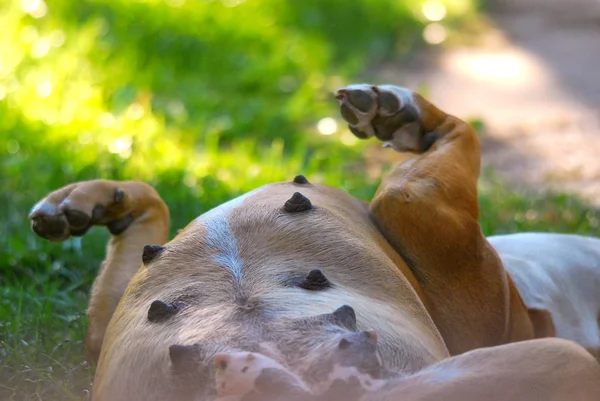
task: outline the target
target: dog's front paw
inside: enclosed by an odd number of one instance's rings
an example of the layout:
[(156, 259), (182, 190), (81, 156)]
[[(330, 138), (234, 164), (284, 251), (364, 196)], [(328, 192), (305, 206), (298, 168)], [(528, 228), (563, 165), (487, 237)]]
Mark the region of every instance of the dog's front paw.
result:
[(340, 110), (343, 118), (347, 122), (352, 133), (360, 139), (367, 139), (374, 136), (384, 142), (384, 146), (393, 148), (398, 151), (405, 151), (421, 153), (427, 150), (437, 138), (436, 134), (425, 129), (422, 117), (422, 98), (407, 89), (391, 85), (381, 85), (355, 84), (338, 90), (336, 96), (340, 103)]
[(62, 241), (71, 236), (80, 236), (84, 234), (94, 225), (106, 225), (112, 234), (118, 234), (123, 232), (134, 219), (127, 209), (127, 195), (124, 190), (120, 188), (116, 182), (100, 180), (95, 180), (72, 184), (55, 191), (37, 203), (32, 209), (29, 216), (32, 230), (38, 235), (51, 241)]

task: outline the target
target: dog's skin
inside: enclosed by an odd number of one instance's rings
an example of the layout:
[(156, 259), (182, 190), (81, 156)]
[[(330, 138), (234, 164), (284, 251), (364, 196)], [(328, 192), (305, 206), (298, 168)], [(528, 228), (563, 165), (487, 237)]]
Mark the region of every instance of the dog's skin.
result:
[[(289, 370), (289, 374), (309, 383), (311, 372), (302, 370), (318, 348), (347, 333), (375, 329), (383, 369), (396, 373), (385, 389), (368, 393), (368, 399), (402, 400), (434, 400), (434, 394), (425, 389), (430, 381), (446, 383), (437, 388), (469, 400), (486, 393), (512, 386), (520, 398), (489, 398), (495, 400), (532, 399), (545, 394), (546, 374), (559, 395), (579, 387), (582, 400), (600, 400), (598, 366), (580, 346), (565, 340), (536, 340), (507, 345), (502, 344), (556, 335), (573, 340), (595, 353), (599, 348), (598, 320), (600, 304), (600, 239), (534, 233), (485, 239), (478, 223), (477, 183), (480, 167), (479, 144), (474, 130), (466, 123), (438, 109), (413, 91), (392, 86), (354, 85), (338, 91), (342, 115), (356, 136), (365, 139), (375, 136), (400, 153), (400, 164), (385, 178), (371, 203), (362, 202), (335, 188), (312, 184), (300, 175), (291, 182), (267, 185), (203, 214), (162, 247), (167, 239), (170, 213), (154, 189), (140, 182), (91, 181), (72, 184), (47, 196), (32, 209), (32, 229), (43, 238), (58, 241), (83, 233), (93, 225), (106, 225), (113, 234), (99, 275), (94, 284), (88, 311), (89, 326), (87, 340), (89, 359), (98, 362), (93, 391), (93, 401), (211, 400), (217, 397), (215, 356), (256, 351)], [(563, 370), (570, 383), (559, 385), (554, 370)], [(270, 344), (268, 353), (261, 344)]]
[(254, 399), (259, 400), (282, 396), (282, 399), (299, 398), (306, 398), (311, 396), (311, 391), (302, 380), (277, 362), (261, 353), (239, 352), (232, 353), (220, 353), (215, 356), (217, 401), (230, 401)]
[[(217, 354), (215, 362), (217, 368), (216, 379), (218, 401), (257, 401), (262, 400), (301, 401), (357, 400), (367, 393), (373, 393), (388, 384), (396, 385), (391, 379), (397, 377), (385, 371), (376, 349), (378, 335), (374, 330), (362, 331), (342, 335), (330, 344), (326, 344), (312, 351), (314, 360), (307, 367), (311, 374), (308, 383), (263, 353), (240, 352)], [(318, 385), (314, 384), (316, 378)]]
[[(304, 401), (450, 401), (480, 400), (499, 401), (534, 401), (592, 400), (600, 394), (600, 366), (594, 358), (582, 348), (569, 341), (558, 339), (542, 339), (474, 350), (440, 362), (411, 375), (401, 375), (378, 378), (357, 374), (353, 377), (331, 375), (329, 390), (317, 394), (306, 386), (301, 379), (271, 359), (261, 354), (243, 353), (219, 354), (217, 365), (222, 364), (217, 373), (217, 382), (227, 395), (220, 397), (216, 401), (257, 401), (261, 400)], [(232, 392), (230, 383), (234, 385), (237, 392)], [(557, 361), (561, 361), (560, 369), (557, 369)]]

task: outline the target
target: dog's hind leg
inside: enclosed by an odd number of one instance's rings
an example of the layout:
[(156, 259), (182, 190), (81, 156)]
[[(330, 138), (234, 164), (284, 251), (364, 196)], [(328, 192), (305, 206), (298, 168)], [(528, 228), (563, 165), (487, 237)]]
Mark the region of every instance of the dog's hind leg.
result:
[(529, 401), (533, 400), (556, 401), (570, 400), (593, 401), (600, 399), (600, 365), (580, 346), (570, 341), (552, 338), (553, 339), (539, 339), (474, 350), (439, 362), (411, 375), (392, 379), (383, 390), (365, 397), (360, 401), (432, 401), (436, 400), (455, 401), (477, 400), (496, 401)]
[[(105, 331), (114, 311), (130, 280), (142, 264), (142, 252), (146, 244), (163, 244), (168, 240), (169, 220), (169, 211), (157, 192), (149, 185), (139, 182), (120, 182), (101, 180), (95, 180), (71, 184), (51, 193), (35, 205), (30, 213), (31, 227), (36, 234), (51, 241), (62, 241), (72, 236), (82, 236), (94, 225), (106, 226), (112, 235), (108, 243), (106, 257), (94, 282), (88, 307), (88, 325), (86, 344), (89, 359), (94, 363), (98, 361)], [(151, 248), (148, 250), (156, 252), (159, 248)]]
[(425, 304), (444, 338), (451, 353), (456, 354), (475, 348), (530, 338), (534, 335), (525, 306), (495, 251), (485, 238), (478, 223), (479, 211), (477, 192), (477, 184), (480, 168), (480, 147), (475, 131), (467, 123), (440, 110), (419, 95), (406, 89), (388, 85), (353, 85), (338, 91), (342, 114), (358, 138), (376, 137), (398, 152), (403, 159), (383, 181), (370, 205), (372, 216), (388, 240), (409, 264), (425, 293)]

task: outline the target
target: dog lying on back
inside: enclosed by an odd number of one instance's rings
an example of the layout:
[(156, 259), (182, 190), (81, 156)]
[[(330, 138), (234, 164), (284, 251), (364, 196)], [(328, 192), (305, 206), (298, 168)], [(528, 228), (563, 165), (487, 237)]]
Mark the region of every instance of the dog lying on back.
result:
[[(169, 211), (157, 192), (145, 183), (96, 180), (71, 184), (48, 195), (31, 210), (32, 230), (53, 242), (84, 233), (94, 225), (105, 225), (112, 234), (104, 262), (95, 281), (88, 309), (89, 328), (86, 343), (90, 360), (98, 363), (93, 390), (93, 401), (256, 399), (287, 399), (428, 400), (532, 400), (600, 400), (600, 375), (597, 362), (589, 355), (600, 350), (600, 239), (554, 234), (522, 234), (485, 238), (478, 223), (477, 181), (480, 169), (479, 141), (473, 129), (463, 121), (440, 110), (416, 93), (395, 86), (352, 85), (337, 92), (341, 113), (355, 136), (364, 139), (376, 137), (398, 153), (398, 166), (384, 178), (374, 198), (367, 204), (336, 188), (311, 183), (301, 175), (286, 183), (266, 185), (199, 216), (168, 243)], [(567, 340), (539, 338), (557, 336)]]

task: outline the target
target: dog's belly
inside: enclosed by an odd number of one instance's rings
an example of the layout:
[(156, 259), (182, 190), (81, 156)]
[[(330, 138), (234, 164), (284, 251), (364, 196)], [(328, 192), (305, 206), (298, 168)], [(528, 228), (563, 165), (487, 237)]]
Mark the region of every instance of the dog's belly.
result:
[(600, 307), (600, 240), (576, 235), (532, 233), (515, 234), (489, 237), (488, 239), (498, 252), (506, 269), (513, 279), (526, 305), (530, 308), (547, 309), (550, 313), (556, 329), (557, 337), (573, 340), (583, 346), (598, 357), (600, 349), (600, 331), (599, 327)]
[[(356, 312), (358, 330), (374, 329), (380, 334), (378, 346), (385, 366), (397, 371), (414, 372), (449, 355), (444, 342), (421, 300), (418, 286), (401, 258), (386, 241), (370, 219), (365, 204), (338, 189), (314, 185), (294, 186), (287, 183), (270, 185), (206, 213), (183, 230), (150, 265), (143, 267), (132, 280), (111, 321), (106, 334), (95, 383), (97, 399), (108, 400), (135, 399), (141, 395), (146, 401), (165, 399), (162, 388), (169, 388), (175, 379), (168, 352), (172, 345), (211, 347), (208, 358), (199, 355), (198, 366), (209, 364), (211, 351), (253, 350), (263, 342), (273, 343), (285, 356), (281, 359), (293, 367), (295, 359), (302, 359), (311, 349), (310, 335), (317, 339), (323, 333), (318, 328), (313, 334), (309, 326), (304, 337), (295, 334), (291, 322), (331, 312), (343, 305), (350, 305)], [(169, 304), (182, 304), (181, 311), (173, 317), (149, 321), (149, 306), (157, 300)], [(309, 198), (313, 206), (311, 211), (287, 213), (281, 207), (296, 190)], [(308, 272), (318, 268), (331, 284), (328, 288), (308, 290), (299, 286)]]

